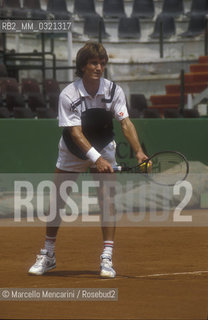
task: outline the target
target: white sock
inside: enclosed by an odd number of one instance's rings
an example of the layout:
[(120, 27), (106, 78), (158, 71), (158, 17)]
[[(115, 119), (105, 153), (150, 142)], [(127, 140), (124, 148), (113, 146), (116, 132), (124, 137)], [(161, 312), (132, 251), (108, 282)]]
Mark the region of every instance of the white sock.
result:
[(104, 241), (104, 245), (103, 254), (105, 254), (109, 256), (111, 259), (112, 257), (113, 248), (114, 244), (114, 241), (111, 241), (107, 240), (109, 241)]
[(55, 247), (55, 245), (56, 237), (50, 237), (46, 236), (45, 243), (45, 248), (51, 257), (54, 255)]

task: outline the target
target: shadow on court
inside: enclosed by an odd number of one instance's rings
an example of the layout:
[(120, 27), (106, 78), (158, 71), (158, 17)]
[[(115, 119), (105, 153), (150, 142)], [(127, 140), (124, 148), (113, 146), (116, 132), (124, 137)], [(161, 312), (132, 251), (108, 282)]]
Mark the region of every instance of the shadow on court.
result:
[(100, 228), (95, 227), (83, 228), (76, 227), (72, 228), (61, 228), (58, 235), (56, 249), (57, 267), (43, 276), (29, 276), (27, 272), (44, 243), (45, 228), (27, 227), (12, 228), (2, 227), (0, 231), (1, 254), (0, 275), (1, 288), (118, 288), (118, 301), (4, 301), (0, 301), (0, 319), (107, 319), (168, 320), (172, 319), (179, 320), (197, 320), (206, 319), (208, 307), (208, 229), (201, 227), (177, 227), (151, 228), (145, 227), (137, 228), (133, 227), (117, 229), (113, 263), (118, 275), (115, 279), (104, 280), (99, 277), (99, 257), (102, 250), (102, 236)]

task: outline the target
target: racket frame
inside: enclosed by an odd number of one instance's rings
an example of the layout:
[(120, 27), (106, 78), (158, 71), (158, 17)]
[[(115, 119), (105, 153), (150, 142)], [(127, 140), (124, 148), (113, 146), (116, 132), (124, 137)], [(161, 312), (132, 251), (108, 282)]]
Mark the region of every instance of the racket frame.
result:
[(175, 150), (164, 150), (155, 153), (145, 160), (135, 166), (131, 167), (126, 167), (118, 166), (114, 168), (114, 172), (129, 172), (129, 173), (134, 170), (135, 170), (145, 164), (144, 169), (143, 171), (136, 173), (143, 174), (146, 176), (148, 176), (149, 179), (155, 183), (161, 185), (169, 186), (173, 186), (176, 184), (169, 184), (156, 182), (154, 179), (151, 179), (151, 176), (148, 174), (152, 172), (148, 172), (148, 163), (150, 163), (151, 159), (152, 159), (158, 155), (167, 153), (178, 154), (183, 160), (186, 164), (186, 172), (183, 178), (179, 182), (183, 181), (187, 178), (189, 171), (189, 163), (185, 156), (180, 152)]

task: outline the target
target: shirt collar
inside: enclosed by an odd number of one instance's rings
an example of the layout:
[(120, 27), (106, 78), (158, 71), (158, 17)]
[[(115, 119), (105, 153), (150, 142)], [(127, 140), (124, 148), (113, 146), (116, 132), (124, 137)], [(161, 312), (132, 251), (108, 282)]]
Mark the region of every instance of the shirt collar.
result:
[[(78, 85), (78, 89), (81, 96), (84, 97), (88, 97), (90, 96), (88, 92), (86, 90), (83, 83), (82, 79), (80, 79), (80, 81)], [(96, 94), (96, 96), (99, 95), (104, 95), (104, 79), (102, 78), (100, 78), (100, 85), (98, 90)]]

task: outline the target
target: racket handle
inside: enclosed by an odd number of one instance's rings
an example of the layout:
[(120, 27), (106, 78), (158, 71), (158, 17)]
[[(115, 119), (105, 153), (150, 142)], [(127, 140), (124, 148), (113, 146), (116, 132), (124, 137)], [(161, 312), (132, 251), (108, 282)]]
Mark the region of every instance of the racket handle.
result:
[(115, 172), (122, 172), (123, 169), (122, 166), (114, 166), (112, 167), (114, 171)]
[(112, 167), (115, 173), (118, 172), (127, 172), (131, 169), (129, 167), (115, 166)]

